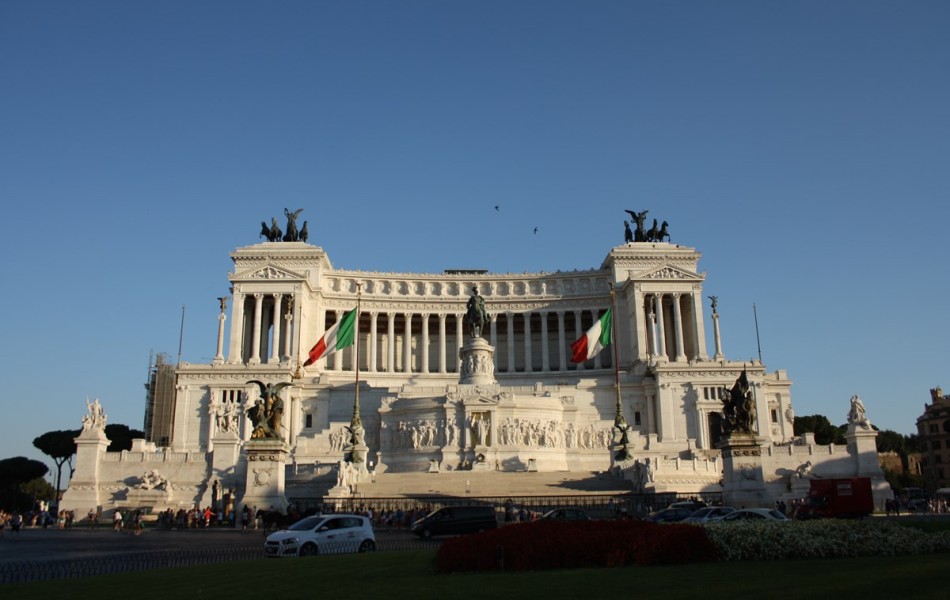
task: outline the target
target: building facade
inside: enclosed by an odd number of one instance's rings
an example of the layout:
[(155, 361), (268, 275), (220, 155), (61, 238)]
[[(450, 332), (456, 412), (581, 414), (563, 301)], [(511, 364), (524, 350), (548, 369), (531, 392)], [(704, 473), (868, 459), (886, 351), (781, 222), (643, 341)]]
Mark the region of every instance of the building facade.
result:
[(950, 395), (944, 395), (941, 387), (930, 390), (932, 402), (924, 406), (924, 412), (917, 420), (918, 433), (920, 440), (921, 457), (920, 462), (921, 472), (927, 492), (934, 493), (937, 489), (950, 487)]
[[(283, 446), (264, 458), (285, 463), (287, 495), (319, 496), (332, 486), (348, 445), (355, 410), (365, 431), (366, 465), (377, 474), (459, 470), (574, 472), (580, 478), (608, 470), (630, 479), (648, 472), (650, 478), (632, 482), (635, 490), (689, 492), (720, 490), (724, 472), (719, 449), (723, 392), (745, 371), (754, 400), (757, 438), (763, 447), (780, 449), (793, 443), (791, 382), (783, 370), (768, 372), (762, 363), (729, 360), (723, 353), (715, 298), (707, 315), (703, 302), (704, 273), (697, 269), (701, 255), (693, 248), (665, 242), (629, 242), (609, 249), (599, 268), (583, 271), (531, 273), (446, 272), (433, 274), (335, 270), (325, 249), (300, 241), (268, 241), (232, 251), (231, 296), (219, 299), (216, 354), (210, 364), (178, 364), (171, 410), (170, 427), (159, 432), (159, 404), (150, 413), (155, 433), (120, 456), (106, 456), (97, 431), (84, 432), (77, 478), (66, 497), (84, 511), (91, 505), (118, 506), (137, 498), (174, 506), (208, 505), (217, 489), (239, 499), (257, 486), (273, 485), (273, 474), (248, 449), (253, 427), (247, 414), (267, 384), (282, 384), (280, 427)], [(355, 344), (304, 368), (307, 353), (325, 331), (358, 305)], [(613, 310), (613, 343), (585, 363), (571, 363), (570, 346), (608, 310)], [(479, 338), (485, 362), (467, 364), (462, 349), (474, 340), (463, 319), (474, 287), (483, 298), (490, 319)], [(625, 437), (628, 456), (616, 460), (618, 408), (629, 429)]]

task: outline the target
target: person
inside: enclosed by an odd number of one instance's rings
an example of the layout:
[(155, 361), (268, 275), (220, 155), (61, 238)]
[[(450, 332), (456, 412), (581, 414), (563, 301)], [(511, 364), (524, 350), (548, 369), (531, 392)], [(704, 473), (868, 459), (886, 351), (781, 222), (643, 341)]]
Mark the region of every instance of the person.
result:
[(250, 519), (250, 508), (245, 504), (242, 511), (241, 523), (242, 529), (242, 533), (247, 533), (248, 529), (248, 523)]
[(113, 518), (114, 531), (121, 531), (123, 523), (123, 516), (120, 510), (116, 508)]

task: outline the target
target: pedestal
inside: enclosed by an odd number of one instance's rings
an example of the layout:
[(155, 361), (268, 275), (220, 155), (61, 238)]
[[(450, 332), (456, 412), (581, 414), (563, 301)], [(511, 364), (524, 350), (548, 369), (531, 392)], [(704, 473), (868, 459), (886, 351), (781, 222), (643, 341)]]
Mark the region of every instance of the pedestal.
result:
[(267, 510), (271, 508), (285, 513), (288, 504), (284, 494), (285, 486), (285, 464), (288, 453), (287, 447), (282, 440), (265, 440), (251, 440), (245, 444), (245, 452), (247, 460), (244, 495), (241, 501), (241, 505), (255, 506), (259, 509)]
[(461, 367), (460, 372), (460, 383), (481, 385), (488, 384), (495, 384), (493, 355), (495, 348), (480, 336), (469, 340), (460, 348), (459, 353)]
[(771, 508), (771, 499), (766, 490), (762, 462), (761, 449), (765, 440), (754, 435), (733, 433), (718, 444), (722, 451), (723, 473), (723, 504), (727, 506), (750, 508), (754, 507)]
[(75, 440), (77, 448), (76, 455), (76, 467), (69, 484), (58, 507), (59, 509), (74, 510), (79, 514), (85, 514), (91, 509), (95, 509), (101, 505), (101, 500), (99, 496), (99, 476), (102, 459), (110, 442), (102, 429), (92, 428), (82, 432)]

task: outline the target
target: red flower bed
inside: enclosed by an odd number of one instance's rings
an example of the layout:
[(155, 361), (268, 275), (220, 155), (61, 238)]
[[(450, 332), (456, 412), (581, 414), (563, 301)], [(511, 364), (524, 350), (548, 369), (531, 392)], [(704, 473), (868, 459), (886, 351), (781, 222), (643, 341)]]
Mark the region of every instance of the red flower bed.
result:
[(610, 566), (676, 564), (717, 560), (716, 550), (701, 526), (662, 524), (632, 520), (571, 522), (543, 521), (512, 525), (474, 535), (454, 537), (443, 541), (437, 556), (437, 567), (440, 572), (471, 571), (513, 571)]

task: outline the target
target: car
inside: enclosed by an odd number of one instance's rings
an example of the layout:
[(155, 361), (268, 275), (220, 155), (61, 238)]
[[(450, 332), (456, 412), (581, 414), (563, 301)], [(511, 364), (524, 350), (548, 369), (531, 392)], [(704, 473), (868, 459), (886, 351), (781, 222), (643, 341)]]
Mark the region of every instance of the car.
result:
[(681, 522), (686, 523), (706, 523), (716, 521), (737, 510), (732, 507), (718, 506), (701, 508), (695, 511)]
[(367, 517), (351, 514), (321, 514), (306, 517), (296, 522), (285, 530), (274, 532), (266, 538), (264, 549), (265, 556), (271, 558), (354, 552), (370, 552), (376, 550), (376, 538), (371, 522)]
[(671, 507), (649, 514), (643, 520), (659, 523), (666, 523), (679, 522), (688, 517), (694, 512), (691, 508), (683, 507)]
[(703, 508), (707, 507), (707, 505), (704, 501), (693, 499), (692, 500), (678, 501), (671, 503), (667, 508), (687, 508), (693, 511)]
[(591, 519), (587, 512), (583, 510), (574, 508), (561, 508), (548, 511), (541, 516), (539, 520), (577, 521), (582, 521), (591, 520)]
[(493, 529), (498, 526), (495, 508), (490, 505), (475, 505), (471, 506), (455, 506), (445, 507), (435, 510), (413, 524), (411, 531), (422, 539), (429, 539), (434, 536), (473, 533)]
[(756, 508), (742, 508), (734, 511), (722, 517), (718, 522), (733, 522), (743, 520), (773, 521), (776, 522), (789, 522), (790, 520), (787, 516), (776, 509)]

